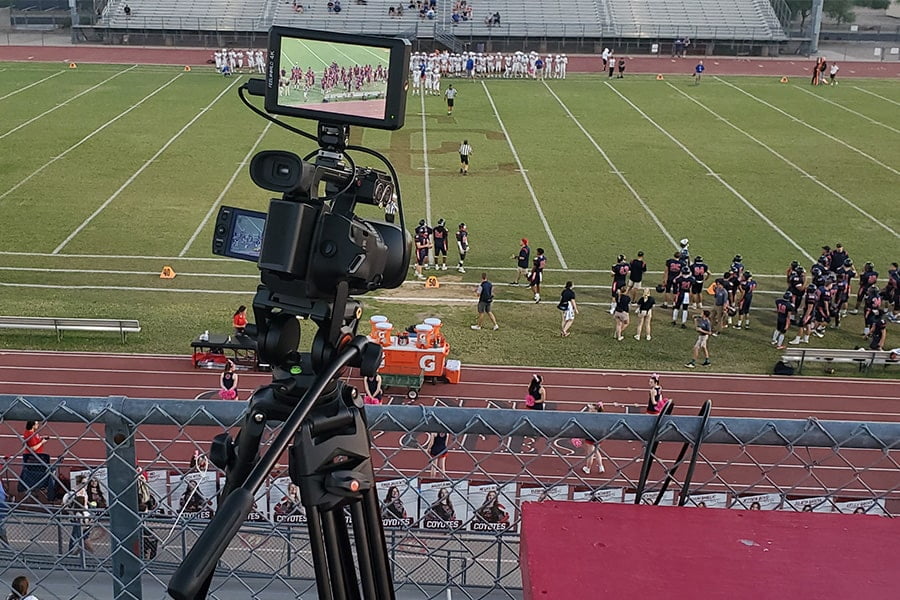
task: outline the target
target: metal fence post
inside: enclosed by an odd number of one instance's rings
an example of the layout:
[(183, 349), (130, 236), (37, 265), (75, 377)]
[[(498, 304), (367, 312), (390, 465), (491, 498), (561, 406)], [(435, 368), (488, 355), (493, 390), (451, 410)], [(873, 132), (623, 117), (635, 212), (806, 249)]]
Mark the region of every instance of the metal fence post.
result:
[(109, 410), (104, 413), (105, 434), (107, 453), (108, 483), (110, 491), (110, 504), (109, 508), (113, 586), (114, 598), (126, 600), (142, 600), (141, 576), (142, 562), (140, 549), (141, 537), (141, 522), (138, 511), (136, 460), (134, 441), (134, 427), (123, 415), (125, 397), (110, 398)]

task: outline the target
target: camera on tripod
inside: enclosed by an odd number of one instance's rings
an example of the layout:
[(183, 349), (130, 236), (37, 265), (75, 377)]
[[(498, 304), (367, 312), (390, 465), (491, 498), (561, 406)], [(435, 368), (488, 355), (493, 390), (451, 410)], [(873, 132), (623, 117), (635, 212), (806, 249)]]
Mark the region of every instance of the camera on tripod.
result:
[[(178, 600), (198, 600), (207, 597), (216, 565), (250, 513), (255, 495), (290, 444), (289, 471), (306, 513), (319, 599), (362, 598), (369, 600), (393, 600), (394, 596), (370, 452), (371, 443), (361, 397), (339, 377), (352, 365), (364, 376), (374, 375), (381, 361), (381, 346), (356, 333), (363, 309), (353, 296), (381, 288), (397, 288), (405, 279), (413, 242), (405, 227), (399, 183), (391, 162), (374, 150), (349, 144), (351, 125), (395, 130), (403, 126), (410, 47), (408, 40), (272, 27), (270, 31), (266, 80), (251, 79), (238, 90), (241, 100), (261, 117), (317, 142), (319, 148), (303, 158), (286, 150), (262, 151), (251, 159), (250, 176), (257, 186), (282, 196), (270, 200), (268, 213), (222, 206), (216, 221), (212, 245), (215, 254), (257, 262), (261, 278), (252, 304), (256, 322), (245, 329), (256, 341), (259, 358), (273, 367), (273, 382), (253, 392), (238, 435), (216, 435), (209, 457), (226, 475), (217, 513), (170, 579), (168, 593)], [(299, 317), (318, 326), (309, 352), (300, 352)], [(318, 120), (316, 136), (297, 129), (269, 114)], [(370, 154), (383, 162), (387, 171), (357, 166), (347, 151)], [(269, 422), (284, 423), (261, 457), (259, 448)], [(384, 211), (385, 220), (363, 218), (355, 213), (359, 206), (376, 206)], [(247, 100), (244, 93), (265, 97), (265, 113)]]

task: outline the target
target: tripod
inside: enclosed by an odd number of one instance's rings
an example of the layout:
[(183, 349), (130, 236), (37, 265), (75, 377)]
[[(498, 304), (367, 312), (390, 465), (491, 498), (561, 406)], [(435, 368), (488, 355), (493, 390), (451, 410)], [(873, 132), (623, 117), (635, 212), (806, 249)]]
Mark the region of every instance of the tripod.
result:
[[(370, 442), (363, 404), (356, 390), (337, 379), (346, 366), (357, 366), (364, 375), (374, 374), (381, 361), (381, 347), (355, 334), (362, 308), (355, 300), (348, 300), (347, 283), (340, 283), (333, 303), (317, 301), (304, 314), (313, 316), (319, 326), (311, 354), (300, 354), (292, 350), (299, 342), (298, 312), (262, 284), (254, 300), (261, 356), (268, 356), (275, 367), (272, 383), (255, 391), (239, 433), (233, 441), (227, 433), (215, 437), (209, 456), (216, 465), (226, 471), (227, 481), (220, 495), (219, 510), (171, 578), (167, 592), (177, 600), (199, 600), (207, 597), (215, 566), (252, 509), (255, 494), (293, 438), (289, 459), (290, 478), (299, 488), (307, 516), (318, 596), (322, 600), (394, 600), (394, 593), (370, 454)], [(259, 457), (259, 446), (267, 421), (285, 422), (266, 453)], [(345, 508), (349, 511), (355, 543), (357, 565), (354, 561)]]

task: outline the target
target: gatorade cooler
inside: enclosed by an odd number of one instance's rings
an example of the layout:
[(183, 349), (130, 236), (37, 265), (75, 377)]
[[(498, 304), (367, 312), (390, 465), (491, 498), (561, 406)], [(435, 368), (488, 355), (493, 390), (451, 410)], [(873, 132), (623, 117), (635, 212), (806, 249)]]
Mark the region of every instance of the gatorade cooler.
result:
[(438, 344), (444, 343), (443, 342), (442, 336), (441, 332), (442, 322), (439, 318), (428, 318), (424, 319), (423, 323), (432, 327), (432, 341), (436, 340)]
[(458, 384), (461, 379), (461, 362), (458, 360), (447, 360), (445, 366), (444, 376), (450, 384)]
[(381, 346), (386, 347), (392, 345), (391, 336), (393, 326), (390, 322), (380, 322), (375, 325), (376, 331), (375, 338)]
[(430, 348), (432, 345), (433, 327), (424, 323), (415, 326), (417, 336), (416, 339), (416, 347), (423, 349)]
[(378, 323), (388, 322), (388, 317), (381, 315), (373, 315), (370, 319), (371, 329), (369, 337), (373, 339), (378, 339), (377, 326)]

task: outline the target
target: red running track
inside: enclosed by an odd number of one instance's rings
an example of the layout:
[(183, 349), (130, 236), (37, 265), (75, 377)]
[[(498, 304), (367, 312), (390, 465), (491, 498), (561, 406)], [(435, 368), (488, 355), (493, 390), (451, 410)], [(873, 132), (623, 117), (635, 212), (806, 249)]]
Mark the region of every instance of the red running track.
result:
[[(727, 375), (691, 372), (663, 374), (662, 385), (677, 406), (675, 414), (694, 415), (706, 398), (713, 401), (713, 415), (770, 418), (808, 418), (871, 421), (895, 421), (900, 415), (899, 382), (888, 380)], [(120, 395), (141, 398), (191, 399), (218, 386), (218, 372), (194, 369), (189, 356), (105, 355), (85, 353), (1, 352), (0, 357), (0, 394), (97, 396)], [(722, 446), (706, 446), (693, 481), (710, 482), (709, 489), (723, 489), (723, 480), (736, 487), (755, 485), (754, 493), (773, 491), (773, 486), (795, 490), (798, 495), (821, 495), (824, 488), (841, 490), (842, 497), (868, 496), (873, 489), (899, 496), (896, 464), (879, 451), (843, 451), (840, 458), (827, 449), (790, 453), (786, 448)], [(475, 435), (457, 439), (447, 463), (448, 474), (476, 479), (513, 479), (554, 483), (567, 477), (573, 486), (610, 485), (627, 487), (638, 478), (640, 446), (633, 442), (607, 441), (601, 446), (608, 456), (607, 474), (582, 476), (578, 467), (583, 454), (567, 440), (556, 440), (549, 449), (545, 440), (519, 437), (502, 441)], [(587, 402), (604, 401), (609, 412), (639, 412), (646, 401), (648, 373), (542, 368), (550, 409), (580, 411)], [(464, 366), (462, 384), (426, 384), (417, 402), (477, 408), (520, 408), (533, 368)], [(137, 452), (142, 465), (163, 459), (173, 468), (184, 468), (195, 448), (205, 452), (208, 440), (223, 428), (201, 427), (142, 426), (138, 429)], [(375, 441), (380, 476), (418, 475), (427, 463), (428, 434), (402, 438), (400, 434), (379, 432)], [(105, 457), (102, 428), (98, 426), (86, 433), (84, 425), (53, 423), (46, 425), (56, 439), (47, 446), (52, 455), (65, 451), (88, 463), (97, 464)], [(20, 451), (19, 424), (0, 431), (0, 455), (16, 456)], [(240, 372), (241, 399), (246, 399), (253, 388), (271, 381), (267, 373)], [(677, 453), (678, 444), (664, 444), (659, 454), (670, 459)], [(404, 401), (403, 390), (395, 390), (394, 402)]]
[[(101, 46), (78, 45), (74, 46), (0, 46), (0, 61), (20, 61), (76, 63), (155, 64), (205, 66), (212, 57), (213, 49), (135, 47), (131, 46)], [(638, 56), (630, 57), (626, 55), (627, 61), (626, 73), (677, 74), (690, 75), (697, 60), (703, 59), (709, 75), (757, 75), (779, 77), (785, 76), (807, 78), (815, 60), (800, 60), (796, 57), (784, 58), (745, 58), (692, 56), (682, 59), (654, 56)], [(895, 78), (900, 77), (900, 63), (890, 63), (870, 61), (841, 61), (840, 78), (853, 77)], [(572, 55), (568, 67), (571, 72), (602, 72), (602, 64), (599, 55)]]

